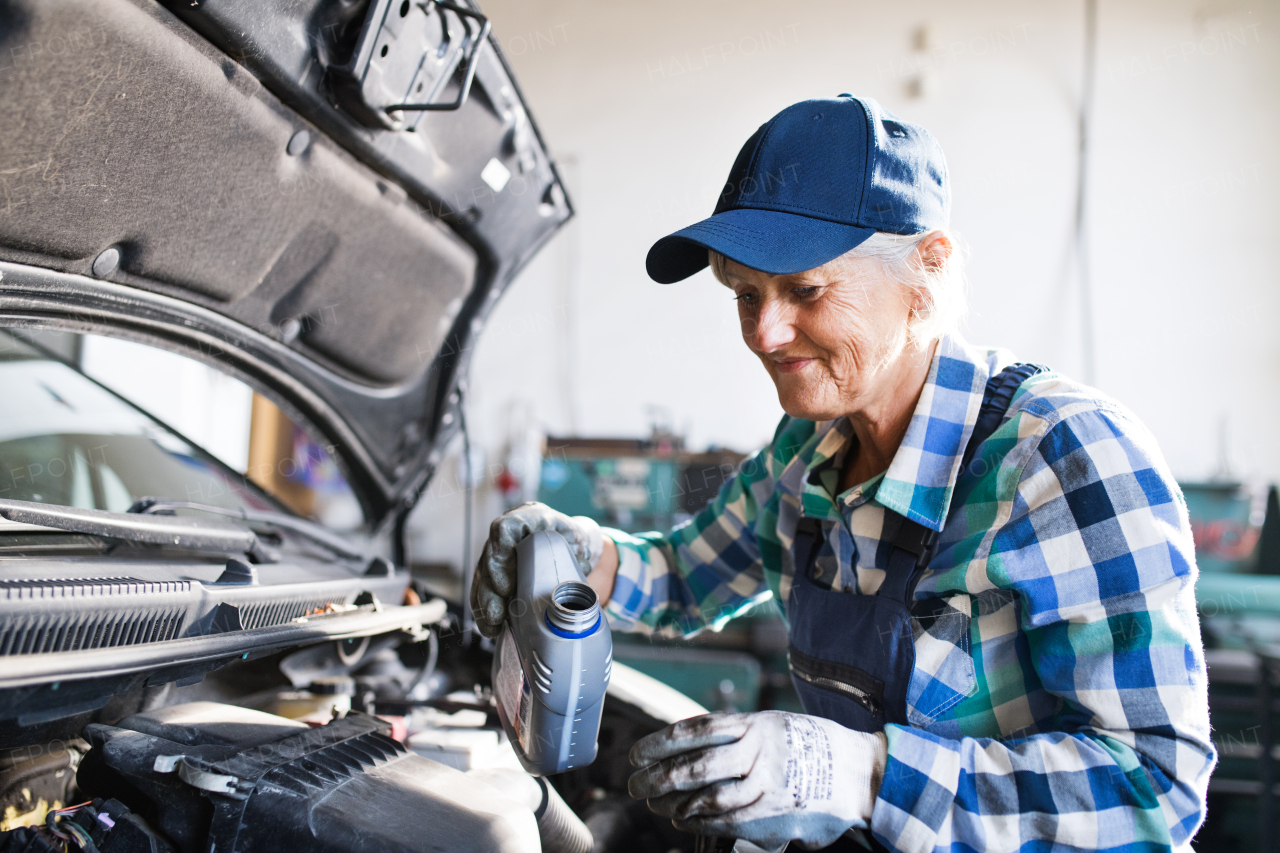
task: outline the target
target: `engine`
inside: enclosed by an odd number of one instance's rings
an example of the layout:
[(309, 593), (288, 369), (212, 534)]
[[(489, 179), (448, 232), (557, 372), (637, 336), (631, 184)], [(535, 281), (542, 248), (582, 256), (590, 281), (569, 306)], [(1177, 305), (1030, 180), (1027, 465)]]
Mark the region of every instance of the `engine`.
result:
[(116, 726), (93, 724), (84, 732), (92, 748), (81, 763), (76, 779), (88, 797), (129, 790), (134, 808), (182, 853), (203, 853), (210, 850), (264, 853), (289, 849), (354, 853), (408, 853), (419, 850), (422, 827), (432, 826), (433, 841), (442, 849), (459, 850), (474, 846), (513, 853), (535, 853), (541, 848), (533, 810), (464, 773), (417, 755), (389, 736), (388, 724), (357, 711), (316, 728), (261, 712), (200, 701), (125, 718)]
[[(481, 684), (440, 697), (448, 684), (461, 687), (472, 668), (455, 663), (427, 679), (436, 697), (421, 702), (380, 700), (367, 687), (384, 687), (381, 669), (405, 678), (393, 650), (377, 654), (373, 643), (359, 668), (362, 697), (318, 692), (347, 677), (317, 678), (335, 647), (308, 649), (280, 667), (275, 661), (250, 662), (217, 674), (198, 686), (160, 692), (158, 706), (122, 715), (99, 714), (75, 736), (0, 750), (0, 853), (233, 853), (300, 850), (342, 853), (417, 853), (434, 850), (569, 853), (629, 853), (650, 849), (692, 851), (695, 839), (677, 831), (626, 794), (627, 752), (634, 740), (663, 725), (638, 696), (650, 697), (654, 687), (643, 683), (626, 698), (608, 697), (600, 734), (600, 754), (595, 763), (546, 779), (521, 769), (496, 720), (490, 694)], [(243, 691), (264, 668), (298, 674), (309, 654), (310, 691), (272, 686), (273, 706), (295, 719), (222, 701), (190, 700), (189, 694), (237, 682)]]
[[(425, 633), (395, 632), (362, 640), (329, 642), (235, 662), (181, 683), (145, 684), (122, 691), (101, 710), (0, 722), (0, 853), (250, 853), (298, 850), (344, 853), (417, 853), (435, 850), (567, 853), (638, 853), (651, 850), (693, 851), (696, 841), (627, 795), (628, 751), (637, 739), (701, 708), (670, 688), (618, 663), (604, 702), (595, 761), (546, 778), (525, 771), (503, 730), (489, 680), (493, 655), (473, 638), (467, 643), (450, 618)], [(56, 691), (70, 703), (79, 700), (71, 683)]]

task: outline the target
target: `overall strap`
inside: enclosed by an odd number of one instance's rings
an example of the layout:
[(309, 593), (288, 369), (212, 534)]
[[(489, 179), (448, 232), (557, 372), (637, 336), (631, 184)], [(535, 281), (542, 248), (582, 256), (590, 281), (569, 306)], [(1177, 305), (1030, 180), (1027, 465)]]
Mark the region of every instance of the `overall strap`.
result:
[(822, 537), (822, 529), (819, 519), (803, 516), (798, 519), (793, 548), (796, 573), (803, 573), (804, 577), (809, 577), (820, 548), (819, 543)]
[(889, 539), (892, 543), (885, 577), (877, 594), (893, 600), (909, 603), (915, 580), (927, 566), (932, 555), (937, 536), (937, 532), (886, 508), (882, 540)]
[[(935, 531), (887, 509), (882, 539), (890, 539), (893, 544), (888, 561), (888, 569), (878, 594), (910, 605), (915, 585), (932, 558), (937, 536)], [(988, 380), (975, 426), (962, 456), (961, 473), (967, 468), (976, 454), (978, 447), (990, 437), (1000, 425), (1018, 388), (1030, 377), (1048, 371), (1044, 366), (1017, 363), (1007, 367)]]
[(1014, 363), (989, 379), (984, 390), (984, 395), (975, 426), (962, 458), (961, 473), (967, 468), (976, 454), (978, 447), (990, 437), (1000, 425), (1016, 391), (1025, 381), (1033, 376), (1050, 371), (1047, 367), (1034, 364)]

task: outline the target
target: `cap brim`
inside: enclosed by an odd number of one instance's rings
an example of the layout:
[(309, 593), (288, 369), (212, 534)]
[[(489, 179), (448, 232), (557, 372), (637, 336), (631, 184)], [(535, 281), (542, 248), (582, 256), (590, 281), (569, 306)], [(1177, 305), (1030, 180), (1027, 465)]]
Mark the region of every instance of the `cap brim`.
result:
[(647, 272), (653, 280), (665, 284), (681, 281), (709, 265), (707, 250), (711, 249), (742, 265), (774, 275), (793, 274), (821, 266), (859, 245), (875, 233), (875, 229), (838, 223), (780, 211), (742, 208), (723, 212), (660, 239), (651, 247), (646, 260)]

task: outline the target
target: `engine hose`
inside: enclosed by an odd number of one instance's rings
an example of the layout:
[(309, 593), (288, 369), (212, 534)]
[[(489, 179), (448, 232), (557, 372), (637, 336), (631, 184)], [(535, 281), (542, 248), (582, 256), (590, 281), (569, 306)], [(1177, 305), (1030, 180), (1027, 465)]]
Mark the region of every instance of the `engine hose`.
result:
[(590, 853), (593, 847), (592, 833), (583, 821), (573, 812), (554, 787), (542, 777), (534, 777), (543, 793), (543, 803), (535, 811), (543, 853)]
[(544, 778), (531, 776), (520, 769), (496, 769), (471, 770), (467, 775), (490, 785), (509, 798), (525, 804), (533, 811), (536, 819), (543, 853), (590, 853), (594, 844), (591, 830), (570, 808), (556, 790)]

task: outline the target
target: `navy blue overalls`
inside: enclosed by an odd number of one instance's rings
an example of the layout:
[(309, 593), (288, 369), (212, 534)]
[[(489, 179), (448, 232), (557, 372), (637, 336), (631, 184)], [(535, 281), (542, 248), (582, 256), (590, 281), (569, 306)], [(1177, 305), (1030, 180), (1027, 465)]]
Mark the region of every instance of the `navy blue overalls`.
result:
[[(848, 728), (868, 732), (881, 731), (886, 723), (907, 724), (907, 693), (915, 662), (911, 612), (923, 617), (940, 611), (941, 598), (913, 602), (914, 588), (929, 565), (937, 533), (886, 508), (882, 540), (893, 543), (884, 580), (876, 595), (852, 594), (820, 586), (810, 579), (823, 534), (818, 518), (800, 518), (793, 550), (795, 570), (787, 609), (790, 626), (789, 660), (792, 680), (807, 713), (828, 718)], [(988, 381), (974, 431), (962, 457), (961, 472), (968, 467), (979, 445), (998, 428), (1017, 388), (1030, 377), (1048, 369), (1036, 365), (1018, 364), (1001, 371)]]

